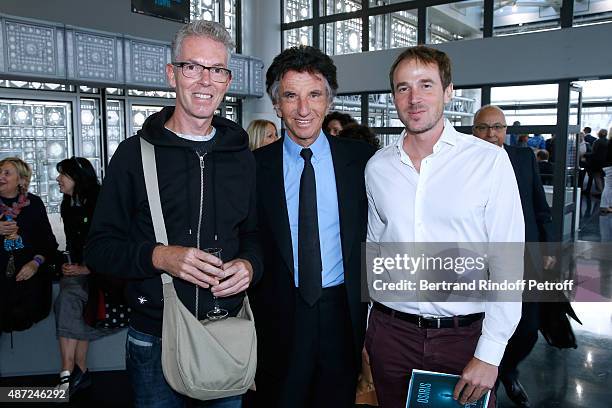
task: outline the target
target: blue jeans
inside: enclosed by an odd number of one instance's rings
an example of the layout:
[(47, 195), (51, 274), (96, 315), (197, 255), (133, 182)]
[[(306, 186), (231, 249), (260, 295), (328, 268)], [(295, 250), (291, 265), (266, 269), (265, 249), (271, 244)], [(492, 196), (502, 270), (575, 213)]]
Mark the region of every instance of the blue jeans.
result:
[(229, 397), (207, 401), (197, 401), (176, 392), (169, 386), (164, 377), (162, 369), (161, 358), (162, 349), (161, 344), (161, 338), (137, 331), (129, 327), (126, 344), (126, 363), (134, 394), (134, 408), (184, 408), (189, 401), (189, 406), (196, 407), (219, 408), (242, 408), (242, 396)]

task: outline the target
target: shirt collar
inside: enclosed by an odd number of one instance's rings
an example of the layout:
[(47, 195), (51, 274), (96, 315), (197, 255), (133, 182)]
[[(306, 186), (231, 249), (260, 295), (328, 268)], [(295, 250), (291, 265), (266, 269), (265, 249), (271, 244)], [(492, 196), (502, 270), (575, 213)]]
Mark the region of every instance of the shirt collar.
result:
[[(457, 144), (457, 132), (449, 121), (445, 117), (444, 122), (444, 128), (442, 134), (437, 142), (434, 144), (433, 149), (434, 154), (440, 149), (443, 144), (445, 144), (453, 146)], [(395, 146), (398, 153), (402, 162), (411, 163), (411, 162), (406, 153), (403, 149), (403, 142), (406, 136), (406, 130), (404, 129), (397, 140)]]
[[(325, 134), (321, 130), (315, 142), (308, 147), (313, 153), (312, 161), (315, 162), (319, 160), (327, 154), (330, 150), (329, 142)], [(294, 141), (287, 135), (287, 131), (285, 129), (283, 144), (286, 156), (295, 162), (301, 161), (303, 160), (300, 154), (303, 147)]]

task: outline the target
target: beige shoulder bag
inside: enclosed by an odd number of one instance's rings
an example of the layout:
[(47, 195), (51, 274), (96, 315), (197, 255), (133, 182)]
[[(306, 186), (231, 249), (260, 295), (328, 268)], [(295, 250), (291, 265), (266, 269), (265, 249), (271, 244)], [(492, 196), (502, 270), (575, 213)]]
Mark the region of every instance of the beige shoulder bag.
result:
[[(257, 360), (257, 342), (253, 316), (249, 303), (248, 296), (244, 298), (243, 306), (237, 316), (215, 321), (205, 320), (200, 321), (185, 307), (177, 296), (171, 275), (162, 273), (164, 303), (162, 337), (162, 366), (164, 375), (168, 383), (175, 391), (198, 400), (208, 400), (244, 394), (254, 382)], [(161, 207), (154, 148), (155, 147), (140, 137), (143, 168), (149, 204), (157, 242), (168, 244), (167, 235)]]

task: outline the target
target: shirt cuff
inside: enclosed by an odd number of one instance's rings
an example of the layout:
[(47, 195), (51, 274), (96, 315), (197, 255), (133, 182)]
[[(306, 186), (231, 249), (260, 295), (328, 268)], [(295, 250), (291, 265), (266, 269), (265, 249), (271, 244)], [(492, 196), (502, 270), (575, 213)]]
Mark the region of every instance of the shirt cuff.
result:
[(495, 366), (499, 366), (505, 351), (506, 344), (501, 344), (490, 339), (486, 338), (481, 335), (476, 348), (474, 355), (476, 358), (482, 361)]

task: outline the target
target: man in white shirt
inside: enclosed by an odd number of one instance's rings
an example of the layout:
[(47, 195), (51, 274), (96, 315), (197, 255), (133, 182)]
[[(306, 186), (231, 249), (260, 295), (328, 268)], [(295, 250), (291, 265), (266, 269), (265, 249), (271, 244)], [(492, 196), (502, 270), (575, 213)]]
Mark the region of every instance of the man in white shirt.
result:
[[(524, 243), (524, 224), (519, 193), (511, 164), (504, 150), (471, 136), (458, 133), (443, 116), (444, 106), (452, 97), (451, 69), (449, 57), (442, 52), (424, 46), (410, 47), (397, 57), (390, 71), (390, 82), (398, 114), (405, 128), (397, 143), (379, 151), (369, 162), (366, 169), (366, 188), (368, 196), (368, 242), (421, 242)], [(521, 302), (384, 302), (374, 297), (365, 344), (369, 356), (379, 403), (386, 408), (404, 407), (412, 369), (422, 369), (462, 375), (454, 390), (453, 398), (463, 404), (475, 401), (494, 386), (505, 347), (520, 318)], [(508, 266), (498, 262), (488, 264), (491, 278), (501, 275)], [(493, 394), (488, 406), (495, 406)]]

